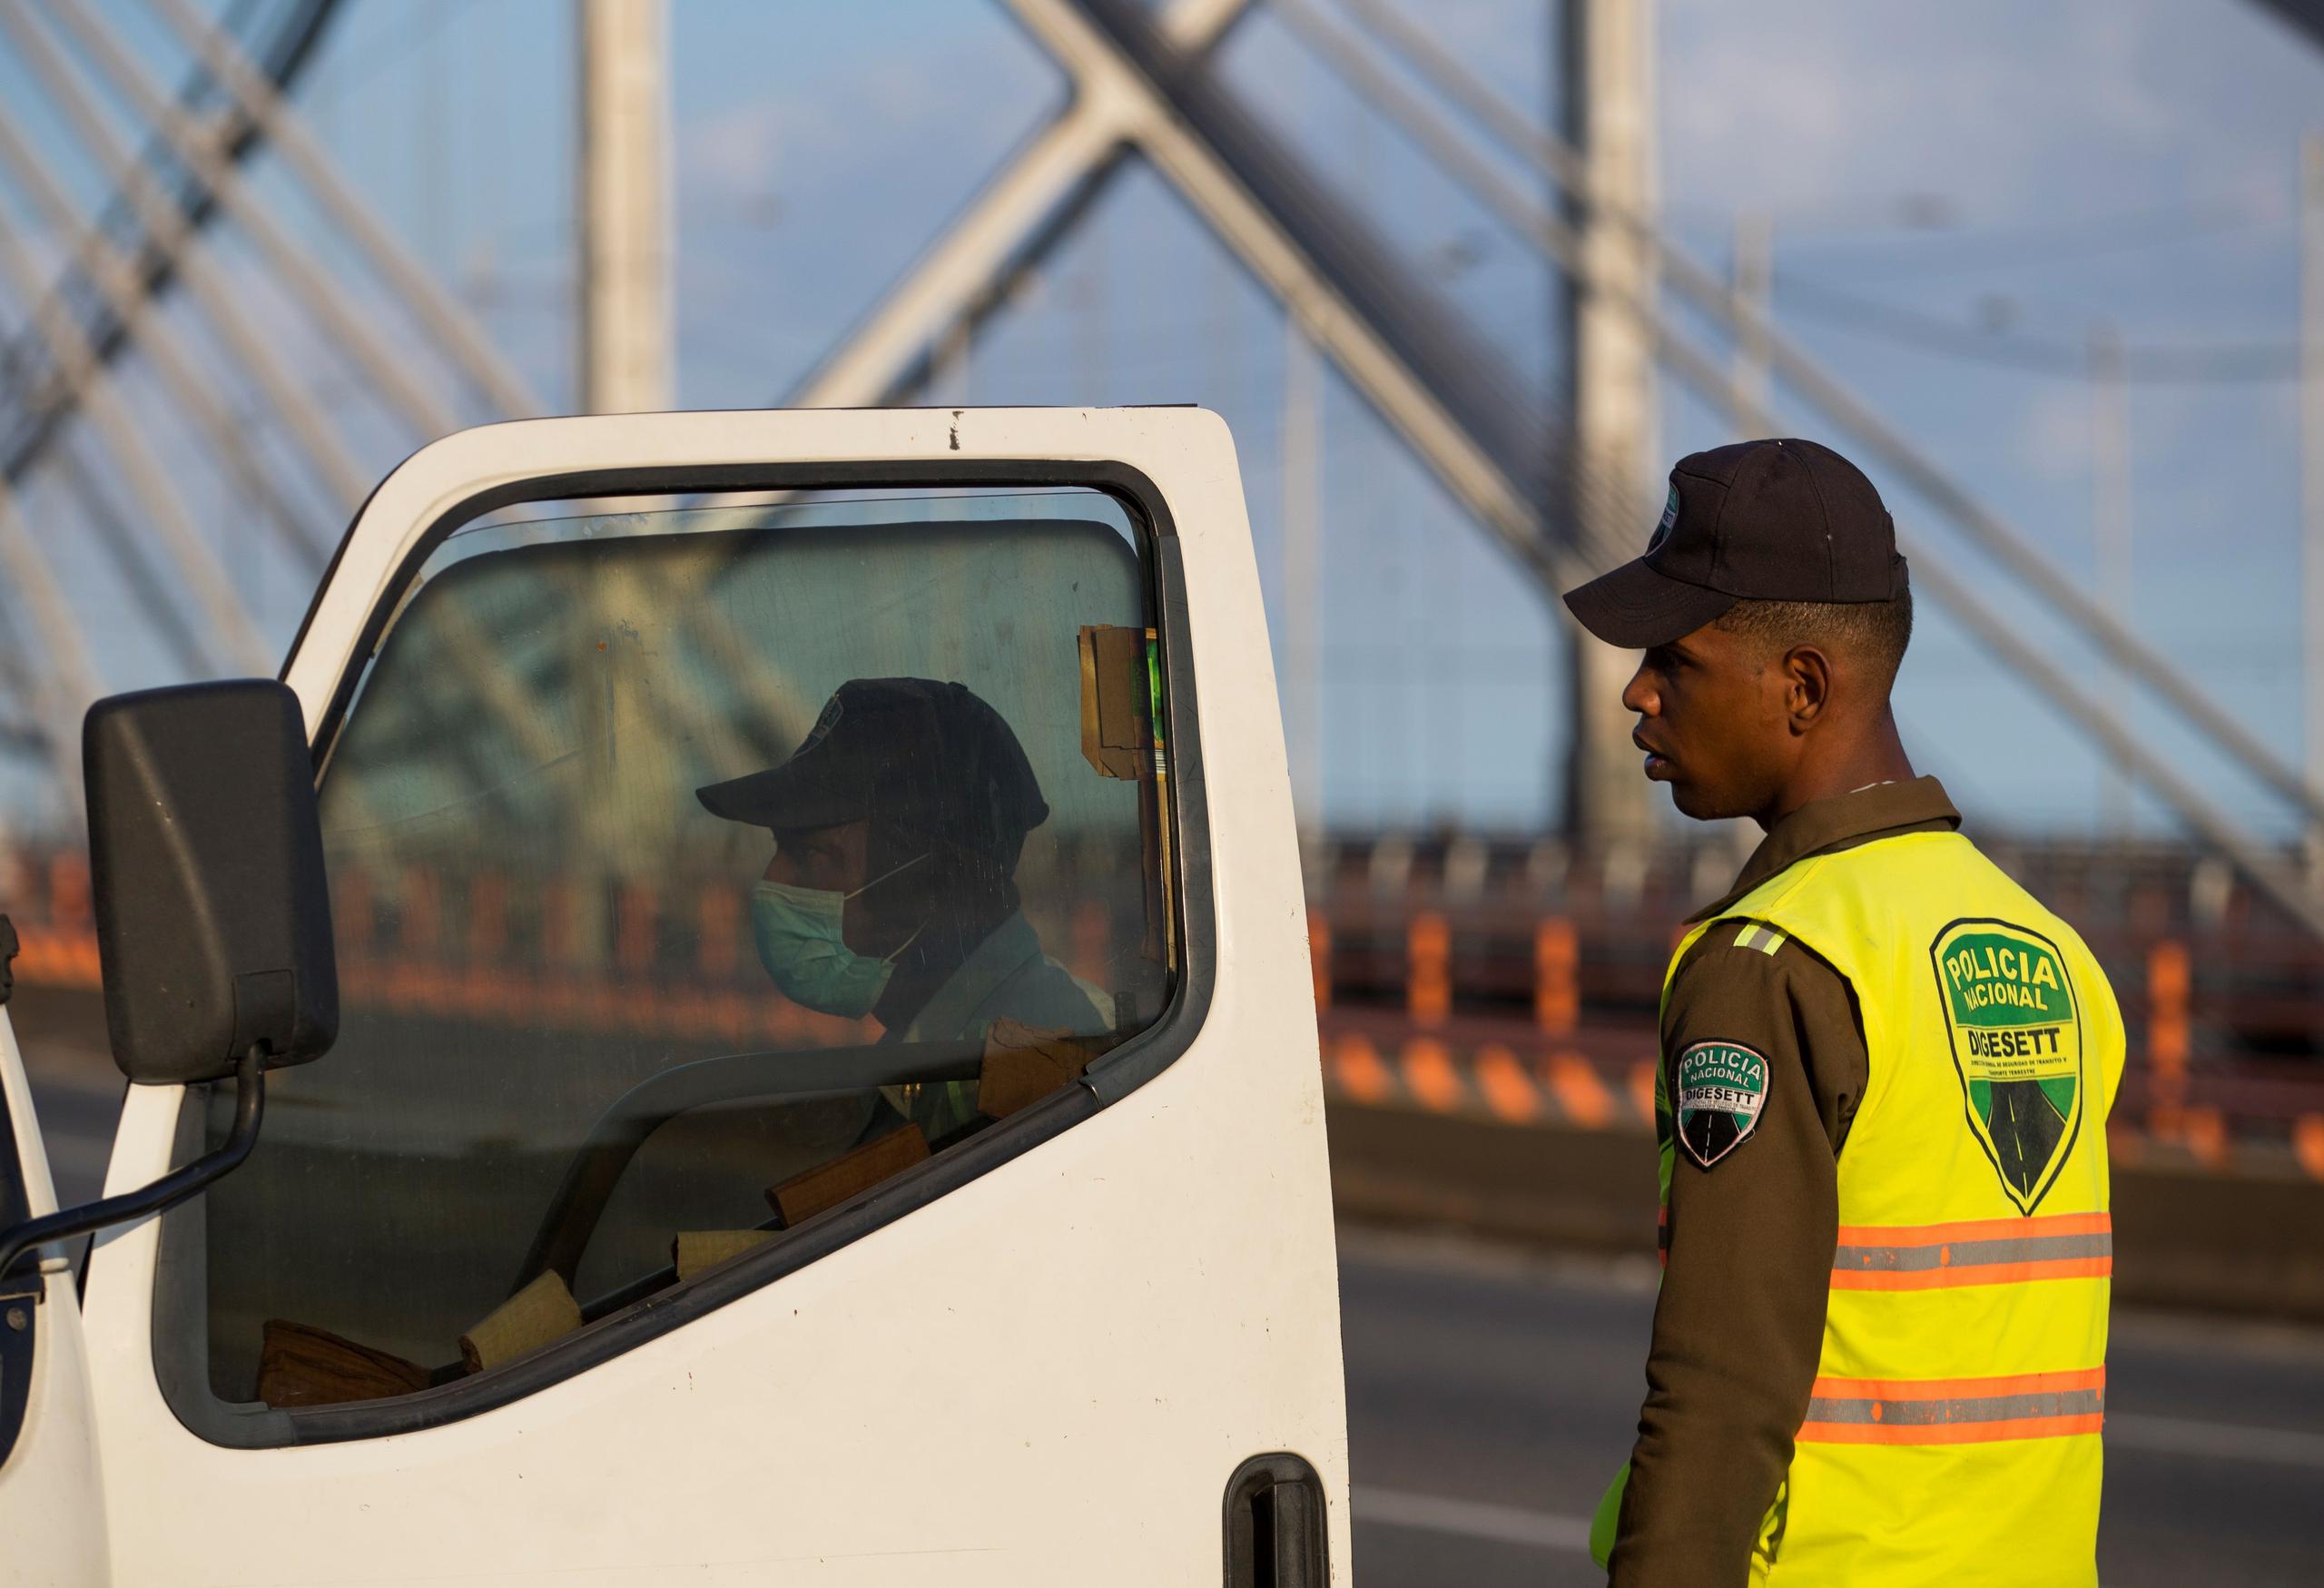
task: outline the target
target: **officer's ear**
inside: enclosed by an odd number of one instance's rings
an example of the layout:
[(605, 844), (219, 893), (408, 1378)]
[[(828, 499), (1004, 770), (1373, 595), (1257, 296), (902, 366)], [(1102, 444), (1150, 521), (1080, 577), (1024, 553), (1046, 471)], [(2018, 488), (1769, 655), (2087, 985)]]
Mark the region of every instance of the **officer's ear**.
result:
[(1785, 691), (1785, 708), (1793, 734), (1804, 733), (1818, 720), (1829, 705), (1833, 671), (1829, 656), (1815, 645), (1800, 645), (1790, 647), (1782, 656), (1779, 666)]

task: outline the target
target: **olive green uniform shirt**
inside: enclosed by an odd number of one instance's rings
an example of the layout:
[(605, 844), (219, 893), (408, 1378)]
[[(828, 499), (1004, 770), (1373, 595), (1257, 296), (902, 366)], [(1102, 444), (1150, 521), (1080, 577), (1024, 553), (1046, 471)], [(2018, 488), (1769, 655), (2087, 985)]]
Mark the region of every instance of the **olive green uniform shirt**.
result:
[[(1788, 937), (1774, 953), (1737, 942), (1742, 928), (1720, 924), (1697, 940), (1671, 978), (1659, 1031), (1666, 1095), (1675, 1095), (1672, 1058), (1699, 1041), (1730, 1042), (1755, 1050), (1768, 1064), (1768, 1097), (1752, 1133), (1706, 1169), (1677, 1151), (1668, 1204), (1667, 1262), (1654, 1318), (1644, 1404), (1610, 1568), (1616, 1588), (1694, 1584), (1737, 1588), (1747, 1580), (1752, 1546), (1787, 1470), (1816, 1376), (1837, 1228), (1837, 1163), (1869, 1074), (1866, 1044), (1852, 988), (1831, 965)], [(1689, 919), (1709, 920), (1797, 861), (1899, 833), (1956, 829), (1961, 818), (1934, 777), (1874, 786), (1804, 805), (1769, 830), (1726, 896)]]

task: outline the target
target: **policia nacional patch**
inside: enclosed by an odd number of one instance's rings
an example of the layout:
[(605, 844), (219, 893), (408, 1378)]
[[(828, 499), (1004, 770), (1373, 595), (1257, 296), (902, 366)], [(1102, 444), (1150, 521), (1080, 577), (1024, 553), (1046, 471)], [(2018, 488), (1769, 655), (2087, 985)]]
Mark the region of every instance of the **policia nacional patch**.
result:
[(1676, 1138), (1688, 1155), (1706, 1169), (1730, 1152), (1751, 1134), (1764, 1108), (1768, 1082), (1768, 1061), (1753, 1050), (1731, 1042), (1709, 1041), (1691, 1045), (1681, 1052), (1674, 1068)]
[(2077, 1001), (2063, 957), (2051, 939), (2003, 920), (1956, 920), (1932, 942), (1932, 958), (1970, 1128), (2001, 1177), (2004, 1190), (2023, 1214), (2031, 1214), (2054, 1182), (2075, 1142), (2083, 1110), (2083, 1055)]

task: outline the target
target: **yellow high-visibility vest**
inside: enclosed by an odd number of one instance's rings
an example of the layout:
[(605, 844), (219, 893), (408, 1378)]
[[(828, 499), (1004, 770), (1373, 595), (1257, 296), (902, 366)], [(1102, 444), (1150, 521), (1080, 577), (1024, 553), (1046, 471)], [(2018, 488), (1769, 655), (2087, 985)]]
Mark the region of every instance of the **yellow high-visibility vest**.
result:
[[(1903, 834), (1797, 862), (1682, 939), (1664, 984), (1699, 937), (1721, 931), (1770, 954), (1792, 937), (1833, 965), (1856, 991), (1869, 1059), (1868, 1083), (1837, 1160), (1839, 1228), (1817, 1380), (1790, 1466), (1754, 1553), (1749, 1580), (1777, 1584), (2094, 1584), (2112, 1239), (2105, 1121), (2118, 1086), (2126, 1046), (2120, 1011), (2103, 973), (2079, 937), (1955, 833)], [(1674, 1150), (1665, 1124), (1660, 1169), (1666, 1208)], [(1602, 1537), (1619, 1503), (1620, 1479), (1600, 1515)], [(1659, 1073), (1658, 1115), (1673, 1113)]]

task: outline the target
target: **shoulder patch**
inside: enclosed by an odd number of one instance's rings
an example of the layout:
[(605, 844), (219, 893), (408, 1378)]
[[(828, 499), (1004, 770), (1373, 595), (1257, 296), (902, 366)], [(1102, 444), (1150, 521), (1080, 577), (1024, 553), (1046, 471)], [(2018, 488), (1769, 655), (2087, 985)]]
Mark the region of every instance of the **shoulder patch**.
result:
[(1752, 1134), (1765, 1104), (1769, 1079), (1768, 1060), (1755, 1050), (1733, 1042), (1709, 1041), (1692, 1044), (1680, 1053), (1674, 1067), (1676, 1136), (1680, 1146), (1700, 1166), (1707, 1169), (1738, 1147)]

